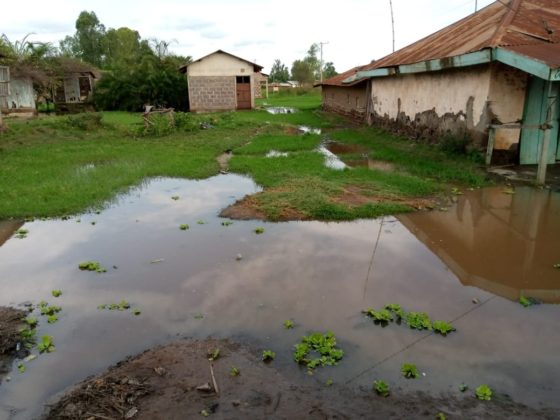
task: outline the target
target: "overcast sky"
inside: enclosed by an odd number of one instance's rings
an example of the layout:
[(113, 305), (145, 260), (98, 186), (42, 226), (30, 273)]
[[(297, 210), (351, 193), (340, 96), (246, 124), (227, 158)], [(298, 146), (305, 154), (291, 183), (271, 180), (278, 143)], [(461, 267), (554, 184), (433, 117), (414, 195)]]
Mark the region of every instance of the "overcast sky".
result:
[[(324, 47), (324, 61), (332, 61), (339, 72), (384, 56), (392, 51), (392, 42), (389, 0), (364, 0), (324, 1), (286, 0), (282, 1), (262, 0), (98, 0), (94, 1), (76, 0), (29, 0), (23, 3), (16, 1), (2, 1), (0, 31), (13, 41), (23, 38), (27, 33), (35, 33), (29, 38), (34, 41), (51, 42), (57, 45), (59, 40), (75, 32), (75, 21), (82, 10), (94, 11), (102, 23), (108, 28), (128, 27), (138, 31), (143, 38), (156, 38), (173, 42), (170, 49), (178, 54), (189, 55), (196, 59), (216, 50), (221, 49), (263, 65), (267, 73), (275, 59), (279, 59), (290, 68), (293, 61), (303, 57), (312, 43), (329, 42)], [(393, 0), (397, 50), (474, 12), (475, 0)], [(479, 9), (489, 4), (493, 0), (478, 0)]]

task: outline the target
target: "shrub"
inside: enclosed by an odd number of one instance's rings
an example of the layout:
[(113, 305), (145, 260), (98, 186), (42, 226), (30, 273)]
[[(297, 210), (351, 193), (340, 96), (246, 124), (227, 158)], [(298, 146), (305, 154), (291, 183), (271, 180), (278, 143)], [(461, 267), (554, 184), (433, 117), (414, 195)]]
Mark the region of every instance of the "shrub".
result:
[(74, 128), (86, 131), (90, 131), (102, 127), (102, 115), (99, 113), (93, 113), (88, 112), (72, 115), (66, 116), (66, 124), (72, 128)]

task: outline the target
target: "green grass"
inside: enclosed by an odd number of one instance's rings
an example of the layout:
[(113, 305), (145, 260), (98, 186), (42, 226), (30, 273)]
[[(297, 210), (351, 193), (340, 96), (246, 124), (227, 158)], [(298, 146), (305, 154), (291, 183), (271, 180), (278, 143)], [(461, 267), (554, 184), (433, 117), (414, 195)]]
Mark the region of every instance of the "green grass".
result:
[[(101, 122), (90, 114), (92, 125), (82, 126), (78, 120), (67, 117), (51, 116), (25, 121), (8, 121), (9, 131), (0, 135), (0, 218), (46, 217), (76, 214), (101, 207), (146, 178), (162, 176), (201, 179), (217, 174), (220, 168), (215, 158), (228, 149), (233, 149), (234, 155), (230, 162), (230, 171), (248, 175), (266, 189), (255, 197), (256, 206), (271, 220), (281, 219), (286, 210), (295, 211), (304, 218), (327, 220), (342, 220), (383, 215), (412, 210), (403, 200), (411, 198), (437, 195), (453, 186), (484, 186), (484, 173), (469, 159), (446, 154), (438, 148), (401, 139), (372, 128), (339, 129), (341, 118), (323, 113), (318, 109), (320, 98), (314, 91), (303, 95), (280, 95), (261, 100), (271, 105), (296, 107), (300, 112), (284, 115), (272, 115), (263, 110), (189, 115), (189, 129), (145, 135), (142, 115), (122, 112), (103, 112)], [(323, 128), (328, 137), (342, 142), (362, 145), (372, 158), (393, 163), (397, 171), (386, 172), (364, 168), (336, 171), (324, 167), (324, 157), (315, 151), (324, 135), (299, 135), (295, 129), (300, 124)], [(350, 203), (342, 199), (349, 189), (357, 190), (360, 196), (380, 199)], [(270, 149), (289, 153), (289, 157), (265, 158)], [(212, 129), (198, 129), (202, 122), (212, 124)]]

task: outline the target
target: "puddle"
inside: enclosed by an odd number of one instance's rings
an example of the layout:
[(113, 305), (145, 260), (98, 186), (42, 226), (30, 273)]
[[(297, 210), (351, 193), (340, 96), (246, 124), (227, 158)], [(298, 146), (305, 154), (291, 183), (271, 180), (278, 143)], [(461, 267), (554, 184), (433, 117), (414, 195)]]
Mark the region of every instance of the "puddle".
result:
[(268, 158), (285, 157), (289, 156), (287, 152), (282, 152), (274, 150), (270, 150), (265, 156)]
[(326, 145), (322, 145), (316, 150), (325, 156), (325, 166), (330, 169), (341, 170), (346, 169), (347, 165), (339, 159), (339, 157), (327, 149)]
[(521, 296), (533, 297), (548, 303), (560, 303), (560, 270), (552, 268), (560, 259), (560, 194), (528, 187), (517, 187), (514, 194), (504, 194), (501, 187), (468, 192), (462, 197), (457, 206), (446, 212), (431, 212), (399, 216), (400, 221), (413, 233), (452, 270), (463, 284), (480, 288), (515, 301)]
[(266, 110), (268, 113), (276, 115), (277, 114), (292, 114), (297, 112), (297, 108), (287, 107), (267, 107)]
[(365, 167), (369, 169), (380, 170), (380, 171), (391, 172), (395, 170), (394, 165), (389, 162), (376, 160), (366, 157), (360, 158), (362, 159), (357, 159), (349, 160), (345, 162), (348, 166), (353, 167)]
[(301, 125), (303, 126), (298, 126), (298, 130), (300, 133), (307, 134), (316, 134), (320, 135), (322, 131), (318, 128), (314, 128)]
[(348, 144), (331, 141), (325, 144), (325, 147), (331, 152), (337, 155), (342, 154), (359, 153), (363, 153), (368, 152), (366, 148), (360, 145), (352, 144)]
[[(0, 418), (27, 419), (41, 415), (44, 403), (66, 388), (128, 356), (181, 337), (231, 337), (259, 349), (269, 348), (276, 352), (275, 366), (300, 380), (326, 380), (371, 388), (373, 379), (382, 378), (403, 391), (454, 392), (462, 381), (472, 388), (483, 383), (526, 404), (560, 407), (560, 341), (552, 338), (559, 335), (560, 305), (540, 305), (526, 309), (512, 300), (511, 290), (542, 290), (538, 297), (552, 302), (560, 292), (560, 280), (552, 281), (551, 264), (559, 258), (559, 194), (519, 189), (513, 197), (492, 189), (465, 194), (449, 212), (420, 213), (398, 219), (390, 217), (346, 223), (294, 222), (276, 224), (257, 221), (235, 221), (227, 227), (217, 215), (220, 209), (259, 189), (250, 179), (228, 174), (201, 181), (157, 179), (119, 199), (117, 204), (97, 214), (87, 214), (71, 220), (36, 221), (24, 224), (30, 235), (24, 240), (8, 239), (0, 248), (0, 306), (44, 299), (63, 308), (58, 322), (51, 325), (41, 320), (37, 335), (53, 335), (56, 351), (28, 363), (26, 372), (20, 375), (14, 363), (10, 381), (0, 384)], [(338, 367), (319, 369), (311, 379), (292, 360), (292, 347), (306, 332), (332, 330), (346, 355)], [(359, 313), (367, 307), (379, 308), (388, 303), (398, 303), (407, 311), (425, 311), (434, 319), (452, 320), (458, 331), (445, 338), (426, 334), (393, 324), (381, 329)], [(141, 315), (97, 309), (97, 305), (125, 299), (142, 311)], [(413, 381), (401, 378), (400, 367), (403, 362), (413, 362), (427, 375)], [(79, 261), (98, 261), (109, 270), (103, 274), (78, 271)], [(297, 328), (287, 331), (281, 326), (285, 319), (294, 319)], [(54, 300), (51, 290), (60, 288), (64, 295)], [(254, 229), (263, 226), (266, 232), (257, 236)], [(178, 227), (185, 222), (191, 227), (185, 232)]]

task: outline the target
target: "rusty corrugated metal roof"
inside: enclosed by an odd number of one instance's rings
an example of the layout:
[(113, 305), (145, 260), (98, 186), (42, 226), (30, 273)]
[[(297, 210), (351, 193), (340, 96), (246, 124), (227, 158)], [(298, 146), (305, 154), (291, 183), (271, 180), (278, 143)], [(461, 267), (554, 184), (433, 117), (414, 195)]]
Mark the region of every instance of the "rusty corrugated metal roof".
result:
[(553, 44), (534, 44), (528, 45), (508, 46), (502, 47), (505, 49), (543, 63), (554, 69), (560, 68), (560, 43)]
[(535, 54), (547, 64), (558, 62), (560, 56), (546, 58), (547, 54), (558, 54), (558, 48), (553, 45), (560, 42), (560, 0), (501, 0), (491, 4), (483, 9), (441, 30), (371, 64), (364, 66), (363, 70), (369, 70), (455, 56), (477, 51), (487, 48), (510, 46), (523, 46), (524, 55), (534, 58), (531, 53), (533, 47)]
[(339, 74), (323, 81), (315, 84), (314, 86), (346, 86), (344, 87), (352, 86), (366, 80), (362, 79), (352, 83), (342, 83), (342, 81), (360, 71), (367, 66), (357, 66), (345, 72)]

